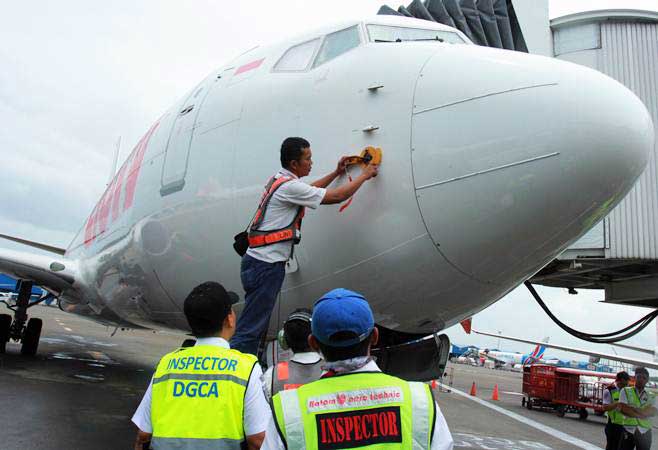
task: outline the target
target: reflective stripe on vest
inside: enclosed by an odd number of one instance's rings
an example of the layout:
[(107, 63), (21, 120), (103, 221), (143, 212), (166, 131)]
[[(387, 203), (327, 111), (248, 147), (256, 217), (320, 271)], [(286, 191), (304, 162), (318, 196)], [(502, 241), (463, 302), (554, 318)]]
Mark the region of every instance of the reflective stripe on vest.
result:
[(430, 441), (430, 435), (431, 425), (429, 422), (429, 413), (431, 406), (429, 403), (429, 399), (426, 392), (427, 385), (420, 383), (409, 383), (409, 387), (412, 395), (413, 419), (413, 430), (412, 434), (413, 440), (413, 449), (418, 450), (427, 449)]
[(283, 419), (286, 425), (286, 439), (288, 450), (295, 449), (306, 449), (306, 438), (304, 435), (304, 422), (301, 410), (299, 406), (299, 398), (297, 395), (297, 389), (293, 389), (286, 391), (282, 391), (278, 394), (281, 398), (281, 405), (283, 408)]
[(277, 380), (282, 381), (287, 381), (289, 376), (289, 367), (288, 362), (284, 361), (285, 362), (279, 362), (277, 365), (276, 376)]
[[(626, 394), (626, 398), (629, 405), (638, 408), (642, 408), (643, 406), (639, 397), (636, 392), (635, 387), (625, 387), (624, 390)], [(624, 426), (638, 426), (646, 429), (650, 429), (652, 425), (650, 420), (625, 416), (624, 417)], [(651, 394), (647, 393), (647, 397)]]
[(154, 450), (241, 450), (241, 440), (227, 439), (195, 439), (173, 438), (154, 437), (151, 442), (151, 445)]
[(237, 450), (245, 439), (243, 422), (244, 410), (244, 398), (249, 378), (257, 360), (255, 356), (212, 345), (202, 345), (180, 349), (164, 356), (158, 365), (152, 381), (152, 392), (151, 415), (153, 430), (153, 444), (155, 449), (202, 449)]
[[(614, 424), (623, 425), (625, 420), (625, 417), (621, 411), (615, 409), (615, 410), (606, 411), (606, 415), (610, 421), (610, 422)], [(611, 398), (613, 403), (619, 401), (620, 393), (620, 389), (616, 388), (609, 388), (608, 391), (610, 392)]]
[(274, 416), (288, 450), (326, 450), (342, 448), (354, 448), (368, 446), (369, 450), (390, 449), (423, 450), (430, 448), (431, 434), (435, 416), (432, 394), (426, 384), (409, 382), (380, 373), (364, 373), (342, 375), (323, 379), (307, 384), (296, 390), (281, 391), (273, 397)]
[(301, 238), (300, 233), (302, 219), (304, 216), (305, 208), (300, 206), (292, 222), (288, 225), (282, 228), (274, 230), (258, 230), (264, 219), (267, 208), (272, 197), (279, 187), (294, 178), (284, 176), (277, 178), (271, 178), (265, 188), (265, 192), (262, 197), (257, 211), (249, 228), (248, 237), (249, 247), (254, 248), (293, 240), (296, 245)]

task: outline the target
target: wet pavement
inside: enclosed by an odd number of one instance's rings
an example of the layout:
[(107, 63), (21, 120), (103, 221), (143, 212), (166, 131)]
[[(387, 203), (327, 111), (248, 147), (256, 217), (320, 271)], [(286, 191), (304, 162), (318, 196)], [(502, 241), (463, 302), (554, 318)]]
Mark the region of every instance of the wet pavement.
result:
[(13, 343), (7, 344), (7, 354), (0, 354), (0, 408), (3, 412), (4, 423), (0, 430), (0, 449), (32, 449), (49, 450), (94, 448), (105, 449), (132, 448), (136, 429), (129, 420), (150, 380), (153, 369), (162, 355), (180, 344), (185, 339), (183, 335), (155, 333), (151, 331), (118, 331), (112, 336), (114, 329), (65, 313), (53, 307), (38, 306), (30, 309), (31, 316), (43, 318), (44, 324), (42, 337), (36, 357), (20, 356), (20, 345)]
[[(185, 339), (185, 335), (139, 330), (119, 331), (113, 336), (114, 329), (65, 313), (53, 307), (38, 306), (31, 309), (31, 315), (44, 319), (44, 327), (37, 357), (20, 356), (20, 345), (13, 343), (7, 344), (7, 354), (0, 354), (0, 407), (3, 411), (4, 423), (0, 430), (0, 449), (107, 449), (132, 448), (136, 428), (130, 421), (160, 357), (175, 348)], [(437, 387), (434, 391), (455, 439), (457, 449), (477, 449), (500, 450), (605, 448), (604, 419), (592, 415), (584, 422), (572, 414), (560, 419), (554, 413), (528, 410), (521, 406), (521, 374), (461, 365), (450, 365), (448, 371), (452, 376), (453, 391), (448, 393)], [(467, 393), (474, 381), (477, 388), (477, 398), (488, 403), (478, 403), (468, 396), (458, 394), (456, 390)], [(500, 401), (490, 401), (493, 388), (498, 383)], [(497, 409), (490, 409), (492, 403)]]

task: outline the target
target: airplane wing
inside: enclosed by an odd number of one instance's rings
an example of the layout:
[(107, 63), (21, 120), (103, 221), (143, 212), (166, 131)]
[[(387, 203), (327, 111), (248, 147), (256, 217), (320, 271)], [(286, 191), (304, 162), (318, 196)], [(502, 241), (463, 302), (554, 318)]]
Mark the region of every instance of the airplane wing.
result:
[(615, 343), (611, 345), (613, 345), (619, 347), (628, 349), (640, 352), (649, 354), (654, 355), (654, 350), (652, 349), (625, 344)]
[(658, 362), (646, 359), (641, 359), (611, 354), (584, 349), (576, 348), (542, 342), (526, 339), (477, 331), (473, 330), (477, 334), (494, 337), (499, 337), (503, 339), (530, 344), (539, 344), (548, 347), (560, 350), (592, 356), (611, 360), (618, 361), (636, 366), (641, 366), (654, 369), (658, 369)]
[(31, 253), (0, 248), (0, 273), (8, 275), (16, 279), (29, 280), (56, 295), (60, 294), (63, 290), (71, 289), (76, 281), (76, 277), (78, 276), (77, 263), (66, 258), (58, 254), (50, 255), (39, 255)]

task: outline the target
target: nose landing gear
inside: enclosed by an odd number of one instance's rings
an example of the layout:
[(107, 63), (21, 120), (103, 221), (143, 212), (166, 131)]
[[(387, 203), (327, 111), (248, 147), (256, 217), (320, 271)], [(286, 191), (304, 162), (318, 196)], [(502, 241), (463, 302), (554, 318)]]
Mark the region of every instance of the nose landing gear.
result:
[(22, 343), (21, 352), (24, 355), (32, 356), (36, 354), (39, 342), (42, 326), (42, 320), (37, 318), (30, 318), (28, 321), (27, 309), (31, 306), (29, 302), (31, 297), (33, 282), (22, 280), (18, 282), (18, 298), (15, 306), (10, 307), (14, 312), (14, 318), (7, 314), (0, 314), (0, 353), (4, 353), (6, 349), (6, 343), (12, 340)]

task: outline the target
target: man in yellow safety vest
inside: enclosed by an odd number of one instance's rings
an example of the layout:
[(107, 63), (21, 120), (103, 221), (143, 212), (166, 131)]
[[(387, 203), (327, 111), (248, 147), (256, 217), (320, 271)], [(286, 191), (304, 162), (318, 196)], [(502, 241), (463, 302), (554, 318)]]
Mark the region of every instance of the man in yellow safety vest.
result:
[(619, 448), (623, 450), (650, 450), (651, 446), (652, 437), (650, 417), (655, 416), (658, 412), (654, 405), (655, 401), (654, 395), (646, 391), (645, 387), (649, 379), (649, 374), (646, 368), (638, 366), (635, 370), (635, 387), (626, 387), (621, 390), (619, 400), (621, 411), (624, 416), (624, 424), (625, 432), (621, 444)]
[(606, 450), (618, 450), (620, 441), (624, 432), (624, 424), (625, 418), (620, 409), (619, 397), (621, 390), (627, 386), (630, 378), (626, 371), (622, 371), (616, 374), (615, 383), (607, 387), (603, 392), (603, 408), (608, 419), (605, 429), (606, 441)]
[(315, 303), (312, 319), (312, 334), (308, 340), (312, 348), (322, 353), (327, 362), (321, 379), (292, 390), (283, 390), (272, 397), (274, 420), (268, 427), (262, 449), (273, 450), (326, 450), (367, 447), (371, 450), (416, 449), (449, 450), (453, 448), (453, 440), (444, 418), (427, 384), (410, 382), (382, 373), (370, 355), (370, 348), (377, 343), (379, 336), (369, 304), (361, 294), (344, 289), (336, 289), (327, 293)]
[(232, 307), (235, 300), (218, 282), (207, 282), (197, 286), (184, 301), (184, 312), (189, 325), (197, 340), (194, 346), (178, 349), (162, 357), (141, 403), (132, 419), (139, 429), (135, 445), (135, 450), (141, 450), (149, 440), (154, 450), (194, 450), (203, 449), (240, 450), (244, 448), (258, 450), (264, 438), (264, 432), (271, 419), (271, 413), (263, 394), (260, 379), (262, 372), (255, 356), (230, 349), (228, 341), (234, 333), (236, 317)]

